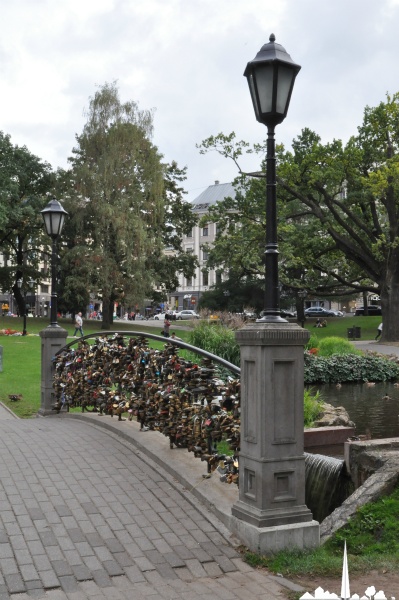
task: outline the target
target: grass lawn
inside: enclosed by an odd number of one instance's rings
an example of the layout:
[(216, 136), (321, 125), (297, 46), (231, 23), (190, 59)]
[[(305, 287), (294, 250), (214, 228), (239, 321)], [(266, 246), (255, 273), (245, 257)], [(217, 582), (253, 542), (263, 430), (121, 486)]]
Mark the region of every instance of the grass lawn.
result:
[(356, 316), (346, 316), (346, 317), (327, 318), (327, 327), (323, 328), (314, 328), (317, 318), (308, 318), (305, 324), (305, 328), (309, 330), (312, 335), (316, 335), (320, 339), (325, 337), (336, 336), (348, 339), (347, 332), (348, 328), (359, 327), (361, 328), (361, 340), (371, 340), (375, 338), (378, 326), (381, 321), (381, 316)]

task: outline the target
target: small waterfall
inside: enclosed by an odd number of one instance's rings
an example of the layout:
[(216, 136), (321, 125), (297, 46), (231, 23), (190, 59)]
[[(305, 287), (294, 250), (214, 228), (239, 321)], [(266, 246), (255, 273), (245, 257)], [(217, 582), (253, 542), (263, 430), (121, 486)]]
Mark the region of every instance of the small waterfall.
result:
[(312, 512), (314, 520), (321, 522), (348, 498), (353, 491), (353, 485), (349, 476), (347, 473), (344, 461), (332, 457), (316, 454), (305, 453), (305, 478), (306, 482), (305, 497), (306, 505)]

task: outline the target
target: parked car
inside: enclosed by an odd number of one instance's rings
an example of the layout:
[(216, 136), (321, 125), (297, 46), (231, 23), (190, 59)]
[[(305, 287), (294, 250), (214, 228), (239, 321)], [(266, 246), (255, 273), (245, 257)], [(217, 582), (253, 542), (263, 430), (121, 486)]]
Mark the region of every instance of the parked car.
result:
[(198, 319), (200, 318), (198, 314), (193, 310), (187, 310), (189, 309), (185, 310), (182, 310), (176, 313), (176, 319), (179, 320), (194, 319)]
[(159, 313), (154, 316), (154, 320), (164, 320), (166, 316), (166, 313)]
[[(368, 308), (368, 316), (377, 316), (375, 315), (381, 316), (382, 314), (381, 307), (376, 305), (369, 305)], [(355, 312), (355, 316), (364, 316), (364, 306), (357, 308)]]
[(287, 311), (282, 309), (280, 312), (281, 316), (284, 318), (296, 318), (296, 313), (294, 312)]
[(332, 310), (328, 310), (322, 307), (310, 307), (304, 311), (305, 316), (308, 317), (330, 317), (335, 316), (333, 311)]
[(345, 314), (341, 311), (337, 310), (332, 310), (332, 312), (333, 312), (335, 316), (339, 317), (343, 317), (344, 315)]

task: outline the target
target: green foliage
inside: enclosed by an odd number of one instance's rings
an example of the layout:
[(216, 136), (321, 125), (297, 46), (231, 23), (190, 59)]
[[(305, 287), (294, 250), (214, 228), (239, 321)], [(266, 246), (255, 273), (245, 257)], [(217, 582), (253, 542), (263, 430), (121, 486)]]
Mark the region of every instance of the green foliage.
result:
[(371, 356), (368, 355), (364, 356), (351, 354), (339, 355), (334, 355), (330, 357), (323, 357), (315, 356), (305, 352), (304, 371), (304, 379), (305, 385), (320, 383), (336, 383), (370, 381), (385, 381), (394, 380), (399, 377), (399, 365), (385, 357)]
[(319, 416), (322, 410), (323, 402), (320, 391), (315, 392), (310, 388), (304, 390), (304, 428), (310, 428), (313, 426), (314, 422)]
[(0, 289), (6, 291), (13, 290), (20, 314), (24, 313), (24, 301), (23, 292), (18, 288), (16, 281), (21, 278), (26, 286), (28, 279), (37, 279), (41, 276), (38, 270), (38, 261), (49, 242), (49, 238), (44, 235), (43, 226), (40, 211), (48, 202), (47, 196), (53, 188), (54, 178), (50, 165), (30, 153), (26, 147), (19, 147), (11, 143), (11, 138), (0, 131), (0, 250), (7, 258), (0, 268)]
[[(121, 103), (116, 84), (104, 84), (91, 99), (85, 126), (81, 135), (77, 136), (77, 145), (70, 160), (73, 168), (66, 174), (60, 174), (64, 187), (65, 205), (71, 216), (68, 245), (70, 254), (69, 269), (71, 274), (76, 270), (79, 276), (76, 288), (73, 277), (64, 279), (64, 292), (72, 298), (75, 293), (81, 297), (81, 287), (85, 280), (88, 289), (100, 293), (103, 301), (103, 329), (109, 328), (112, 321), (112, 309), (114, 301), (122, 301), (126, 304), (141, 303), (154, 278), (154, 271), (148, 266), (151, 257), (152, 267), (163, 254), (161, 228), (164, 221), (164, 169), (158, 149), (151, 143), (152, 129), (152, 111), (141, 111), (135, 102)], [(68, 264), (67, 257), (63, 264)]]
[(312, 333), (308, 341), (305, 346), (305, 349), (308, 350), (316, 348), (318, 348), (319, 342), (319, 340), (316, 334)]
[(338, 553), (345, 540), (350, 540), (350, 544), (351, 554), (360, 555), (364, 554), (380, 556), (388, 553), (399, 554), (399, 487), (390, 496), (381, 498), (377, 502), (368, 504), (358, 509), (355, 516), (326, 543), (326, 547), (332, 551)]
[(341, 355), (353, 354), (362, 355), (363, 353), (355, 348), (353, 344), (347, 340), (336, 336), (332, 336), (320, 340), (318, 347), (318, 356), (329, 357), (336, 354)]
[(240, 349), (235, 339), (234, 331), (218, 323), (210, 325), (206, 322), (200, 320), (191, 331), (189, 343), (216, 355), (228, 361), (237, 366), (240, 366)]

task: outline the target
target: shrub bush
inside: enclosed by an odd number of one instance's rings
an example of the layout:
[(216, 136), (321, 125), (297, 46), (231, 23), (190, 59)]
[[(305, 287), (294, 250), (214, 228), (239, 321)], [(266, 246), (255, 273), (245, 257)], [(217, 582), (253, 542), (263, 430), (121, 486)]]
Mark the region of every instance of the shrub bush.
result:
[(319, 390), (315, 392), (311, 389), (304, 389), (304, 427), (309, 428), (313, 426), (314, 422), (319, 416), (322, 410), (324, 404)]
[(327, 357), (331, 356), (335, 354), (343, 355), (352, 354), (363, 355), (362, 351), (356, 349), (354, 345), (349, 341), (343, 338), (336, 336), (331, 336), (320, 340), (318, 346), (318, 356), (323, 356)]
[(233, 330), (218, 323), (215, 323), (211, 325), (203, 321), (196, 323), (194, 328), (191, 332), (189, 338), (189, 343), (216, 355), (228, 361), (237, 366), (240, 366), (240, 349), (235, 339), (235, 334)]
[(304, 372), (304, 381), (306, 385), (320, 383), (327, 383), (373, 381), (385, 381), (397, 379), (399, 376), (399, 365), (393, 361), (383, 357), (363, 355), (348, 354), (342, 355), (336, 354), (330, 357), (315, 356), (305, 351)]

